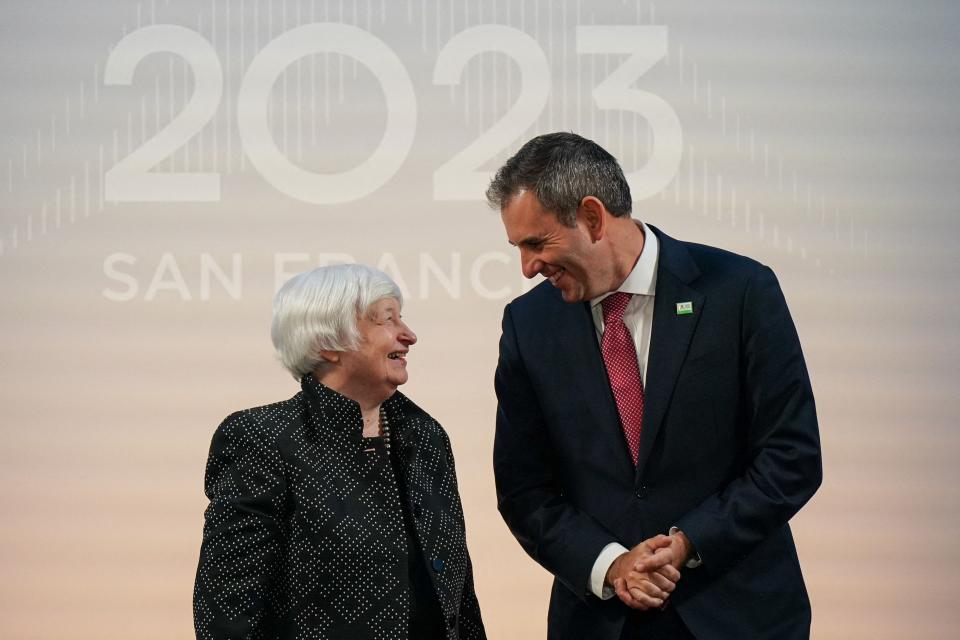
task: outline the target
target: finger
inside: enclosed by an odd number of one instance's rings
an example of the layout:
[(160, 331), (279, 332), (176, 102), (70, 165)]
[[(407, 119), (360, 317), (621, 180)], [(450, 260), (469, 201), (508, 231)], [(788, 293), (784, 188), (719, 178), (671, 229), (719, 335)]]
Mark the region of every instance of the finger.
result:
[(614, 579), (613, 585), (615, 592), (619, 599), (625, 604), (629, 606), (633, 606), (633, 600), (626, 586), (626, 582), (621, 578)]
[(661, 534), (648, 539), (643, 542), (639, 545), (648, 553), (652, 553), (661, 548), (665, 548), (672, 545), (673, 541), (669, 536), (663, 535)]
[(649, 580), (664, 592), (668, 594), (672, 593), (676, 589), (676, 584), (660, 573), (649, 574)]
[(625, 580), (621, 579), (617, 579), (614, 584), (615, 592), (622, 603), (631, 608), (635, 609), (646, 610), (648, 607), (637, 602), (630, 593)]
[(638, 589), (632, 588), (630, 590), (630, 594), (636, 604), (635, 608), (642, 610), (646, 610), (661, 607), (664, 603), (664, 599), (652, 596)]
[(664, 566), (669, 566), (673, 560), (673, 555), (671, 551), (667, 549), (658, 552), (635, 562), (632, 569), (638, 572), (650, 572), (655, 571)]
[(659, 568), (654, 572), (661, 575), (674, 583), (678, 582), (681, 577), (681, 573), (677, 568), (670, 564), (669, 564)]
[(666, 535), (660, 534), (648, 540), (647, 542), (653, 549), (657, 549), (671, 546), (673, 543), (673, 538)]
[(630, 569), (634, 571), (642, 572), (647, 571), (652, 571), (666, 564), (669, 564), (669, 559), (665, 559), (662, 554), (652, 554), (634, 561), (633, 565)]
[(630, 573), (626, 579), (626, 586), (631, 595), (634, 595), (637, 590), (649, 596), (663, 600), (669, 596), (669, 592), (662, 589), (655, 582), (651, 580), (649, 574), (640, 574)]

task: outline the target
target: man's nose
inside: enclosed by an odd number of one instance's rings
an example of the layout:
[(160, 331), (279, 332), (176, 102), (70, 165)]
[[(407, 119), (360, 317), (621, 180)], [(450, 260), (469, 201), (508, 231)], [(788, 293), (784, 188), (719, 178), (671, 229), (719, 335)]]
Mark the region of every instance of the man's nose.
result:
[(529, 279), (533, 278), (542, 270), (543, 266), (542, 261), (535, 257), (527, 250), (521, 248), (521, 269), (524, 276)]

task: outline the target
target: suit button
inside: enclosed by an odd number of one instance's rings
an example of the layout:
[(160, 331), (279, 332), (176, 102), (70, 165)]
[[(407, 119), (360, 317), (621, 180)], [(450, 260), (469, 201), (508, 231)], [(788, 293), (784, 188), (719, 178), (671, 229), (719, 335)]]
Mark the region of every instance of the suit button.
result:
[(648, 487), (644, 484), (643, 484), (636, 488), (635, 493), (636, 497), (641, 500), (646, 498), (649, 492)]
[(423, 510), (420, 503), (414, 504), (412, 509), (413, 515), (415, 519), (420, 519), (423, 514)]
[(451, 629), (455, 629), (457, 622), (457, 618), (455, 614), (451, 614), (446, 618), (447, 627)]
[(435, 572), (439, 573), (443, 571), (444, 565), (444, 561), (440, 558), (435, 558), (432, 562), (432, 567)]

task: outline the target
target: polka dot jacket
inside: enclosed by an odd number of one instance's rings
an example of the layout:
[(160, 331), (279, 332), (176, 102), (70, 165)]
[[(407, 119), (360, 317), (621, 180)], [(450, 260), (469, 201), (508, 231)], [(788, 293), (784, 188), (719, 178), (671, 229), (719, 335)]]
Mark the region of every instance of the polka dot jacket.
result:
[[(383, 404), (398, 462), (396, 474), (384, 446), (372, 451), (362, 437), (362, 420), (358, 404), (305, 375), (301, 392), (289, 400), (232, 414), (220, 425), (213, 438), (206, 470), (205, 491), (209, 499), (194, 593), (194, 627), (198, 639), (263, 639), (410, 640), (409, 627), (412, 608), (408, 549), (419, 550), (428, 568), (448, 640), (485, 638), (465, 537), (465, 528), (450, 442), (441, 425), (399, 392)], [(413, 526), (418, 544), (408, 545), (404, 510)]]

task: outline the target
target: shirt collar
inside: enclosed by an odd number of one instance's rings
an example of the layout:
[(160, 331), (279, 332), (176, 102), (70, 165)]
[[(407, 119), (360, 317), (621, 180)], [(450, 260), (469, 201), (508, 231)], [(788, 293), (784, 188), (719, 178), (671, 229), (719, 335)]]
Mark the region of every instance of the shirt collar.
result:
[(644, 222), (635, 220), (636, 224), (641, 228), (645, 239), (641, 253), (633, 269), (618, 289), (603, 294), (591, 299), (591, 306), (597, 305), (605, 298), (615, 292), (623, 292), (638, 295), (654, 296), (656, 285), (656, 277), (659, 253), (659, 243), (657, 237)]

